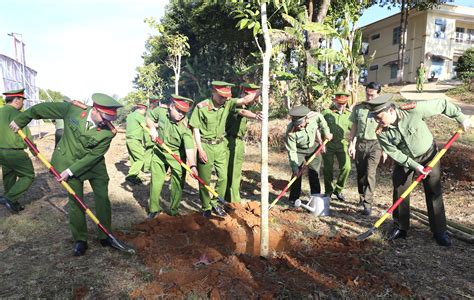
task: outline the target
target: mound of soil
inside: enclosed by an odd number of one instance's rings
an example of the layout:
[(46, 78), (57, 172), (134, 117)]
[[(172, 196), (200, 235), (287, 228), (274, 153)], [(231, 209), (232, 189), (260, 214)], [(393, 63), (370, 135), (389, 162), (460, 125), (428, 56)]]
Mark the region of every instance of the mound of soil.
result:
[(301, 218), (297, 212), (286, 210), (271, 210), (270, 248), (277, 250), (267, 259), (259, 257), (260, 229), (260, 208), (258, 202), (249, 202), (245, 204), (232, 204), (230, 214), (224, 218), (207, 219), (198, 214), (173, 217), (161, 215), (153, 220), (135, 225), (135, 233), (119, 236), (136, 247), (138, 254), (146, 265), (153, 270), (153, 278), (144, 289), (137, 289), (131, 293), (131, 297), (155, 298), (159, 295), (173, 297), (195, 296), (217, 298), (291, 297), (358, 295), (373, 295), (390, 289), (394, 295), (411, 296), (411, 291), (381, 269), (382, 261), (370, 252), (373, 246), (370, 242), (359, 242), (340, 235), (330, 237), (326, 234), (305, 236), (301, 231), (303, 227), (296, 221)]

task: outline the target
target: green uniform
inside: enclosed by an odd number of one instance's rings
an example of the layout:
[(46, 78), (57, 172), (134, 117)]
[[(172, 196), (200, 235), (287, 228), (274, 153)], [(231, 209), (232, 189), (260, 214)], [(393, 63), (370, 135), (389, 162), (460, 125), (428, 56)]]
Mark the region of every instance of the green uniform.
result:
[[(11, 105), (7, 104), (0, 108), (0, 165), (2, 166), (2, 170), (4, 190), (4, 196), (13, 202), (17, 202), (22, 195), (31, 185), (34, 179), (35, 175), (31, 160), (25, 151), (26, 145), (18, 134), (14, 133), (9, 127), (10, 122), (21, 112)], [(31, 139), (30, 129), (26, 127), (24, 130), (25, 134)]]
[[(160, 196), (168, 169), (171, 169), (171, 186), (170, 190), (171, 198), (171, 205), (170, 210), (172, 215), (176, 215), (178, 212), (185, 180), (186, 173), (178, 161), (162, 148), (155, 144), (151, 165), (151, 170), (152, 174), (150, 192), (150, 203), (149, 212), (157, 212), (161, 211), (160, 200)], [(172, 152), (180, 155), (181, 159), (185, 162), (185, 149), (194, 149), (194, 145), (191, 131), (188, 126), (186, 117), (177, 123), (171, 121), (168, 108), (158, 107), (149, 112), (149, 117), (154, 123), (158, 123), (157, 131), (159, 136)]]
[(423, 92), (423, 86), (425, 78), (425, 68), (423, 67), (418, 67), (416, 71), (416, 87), (417, 91), (422, 92)]
[[(84, 181), (88, 180), (93, 190), (96, 214), (100, 222), (106, 229), (110, 230), (111, 224), (111, 208), (108, 196), (108, 186), (109, 178), (106, 167), (104, 156), (107, 151), (116, 132), (114, 128), (104, 127), (96, 127), (89, 120), (92, 107), (78, 106), (72, 103), (43, 103), (35, 105), (16, 117), (14, 121), (19, 127), (23, 127), (33, 119), (64, 119), (64, 134), (52, 156), (52, 164), (59, 173), (68, 169), (73, 175), (69, 178), (68, 183), (80, 199), (84, 199), (83, 188)], [(84, 212), (69, 195), (69, 220), (73, 238), (77, 241), (87, 241), (87, 225)], [(99, 239), (106, 239), (105, 234), (99, 230)]]
[[(227, 185), (227, 160), (229, 151), (225, 139), (225, 129), (227, 120), (230, 112), (236, 108), (237, 99), (233, 99), (227, 100), (221, 107), (214, 107), (213, 103), (211, 99), (207, 99), (200, 102), (193, 110), (190, 120), (189, 125), (194, 128), (198, 128), (200, 132), (202, 146), (208, 158), (208, 162), (204, 163), (198, 159), (198, 164), (197, 166), (199, 175), (206, 183), (210, 183), (213, 166), (217, 174), (217, 181), (215, 190), (220, 197), (225, 197)], [(211, 199), (208, 191), (201, 185), (199, 193), (202, 204), (203, 211), (211, 210), (211, 206), (217, 205), (217, 199)]]
[[(297, 172), (300, 166), (312, 155), (319, 145), (319, 144), (316, 140), (316, 132), (322, 130), (321, 136), (327, 136), (330, 132), (328, 125), (324, 118), (320, 113), (316, 113), (314, 116), (308, 119), (306, 127), (299, 131), (294, 131), (294, 123), (292, 122), (287, 126), (285, 145), (288, 152), (289, 160), (293, 175)], [(308, 174), (311, 194), (317, 194), (321, 192), (321, 189), (319, 179), (319, 171), (321, 163), (321, 157), (319, 154), (309, 165)], [(301, 193), (301, 175), (295, 181), (291, 187), (290, 192), (289, 201), (292, 202), (299, 198)]]
[(365, 103), (361, 103), (355, 106), (350, 116), (350, 120), (357, 125), (357, 129), (355, 135), (357, 138), (356, 147), (355, 162), (357, 174), (357, 182), (360, 204), (367, 208), (371, 207), (373, 201), (373, 197), (376, 186), (376, 172), (382, 153), (379, 143), (377, 140), (376, 129), (378, 125), (374, 118), (369, 118), (369, 110)]
[(56, 148), (59, 141), (62, 137), (64, 132), (64, 121), (61, 119), (57, 119), (59, 120), (54, 120), (55, 128), (55, 148)]
[(141, 124), (145, 125), (145, 116), (141, 114), (136, 110), (128, 115), (126, 121), (126, 144), (129, 155), (131, 165), (128, 173), (127, 177), (137, 177), (140, 173), (144, 166), (145, 154), (145, 136), (145, 132)]
[(240, 115), (239, 114), (240, 109), (236, 109), (235, 111), (231, 112), (227, 120), (226, 129), (227, 139), (229, 151), (228, 172), (228, 181), (225, 199), (230, 202), (241, 202), (240, 194), (241, 172), (244, 158), (245, 146), (244, 138), (247, 130), (247, 125), (248, 119)]
[[(340, 193), (344, 187), (349, 175), (351, 168), (351, 162), (348, 153), (348, 145), (347, 134), (351, 127), (352, 123), (349, 118), (350, 116), (350, 111), (346, 109), (341, 113), (334, 105), (328, 109), (325, 109), (322, 113), (327, 123), (330, 130), (333, 135), (333, 139), (326, 144), (326, 151), (323, 155), (324, 169), (323, 169), (325, 189), (325, 193), (329, 195), (333, 193)], [(333, 180), (334, 156), (337, 159), (339, 167), (339, 174), (335, 186), (333, 184)]]
[[(396, 163), (392, 178), (394, 187), (393, 198), (394, 202), (405, 192), (416, 175), (414, 171), (419, 165), (426, 166), (438, 152), (432, 135), (424, 120), (431, 116), (443, 114), (454, 119), (460, 123), (466, 118), (461, 112), (460, 108), (444, 99), (416, 102), (416, 107), (411, 106), (405, 110), (396, 107), (398, 122), (381, 130), (378, 139), (382, 148)], [(433, 167), (431, 172), (423, 181), (431, 231), (436, 234), (440, 234), (446, 232), (446, 221), (442, 194), (440, 162)], [(393, 213), (394, 221), (399, 229), (407, 231), (409, 227), (410, 207), (410, 200), (408, 195)]]

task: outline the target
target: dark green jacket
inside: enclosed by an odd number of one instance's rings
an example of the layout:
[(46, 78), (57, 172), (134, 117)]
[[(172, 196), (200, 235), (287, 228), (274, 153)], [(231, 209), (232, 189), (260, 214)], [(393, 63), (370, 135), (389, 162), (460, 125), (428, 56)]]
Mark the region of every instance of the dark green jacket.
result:
[[(9, 127), (9, 125), (14, 118), (21, 112), (11, 105), (7, 104), (0, 108), (0, 148), (13, 148), (24, 149), (27, 147), (19, 135), (13, 132)], [(31, 139), (30, 131), (28, 127), (24, 128), (24, 133)]]

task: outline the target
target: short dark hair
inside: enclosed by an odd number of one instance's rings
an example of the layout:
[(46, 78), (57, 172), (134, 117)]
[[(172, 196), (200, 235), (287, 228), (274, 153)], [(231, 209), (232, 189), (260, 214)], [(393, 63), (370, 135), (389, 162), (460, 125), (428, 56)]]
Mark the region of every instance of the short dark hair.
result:
[(9, 103), (13, 101), (16, 97), (17, 96), (6, 96), (5, 99), (5, 103)]
[(381, 91), (381, 87), (380, 83), (376, 82), (371, 82), (367, 84), (366, 89), (366, 90), (369, 89), (377, 90), (377, 93), (380, 93)]

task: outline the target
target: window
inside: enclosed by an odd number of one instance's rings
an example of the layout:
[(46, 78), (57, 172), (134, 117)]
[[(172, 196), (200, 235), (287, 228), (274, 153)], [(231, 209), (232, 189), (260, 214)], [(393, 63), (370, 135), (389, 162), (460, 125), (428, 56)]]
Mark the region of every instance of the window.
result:
[(443, 39), (445, 38), (446, 24), (446, 19), (435, 19), (435, 24), (434, 37), (439, 39)]
[(367, 55), (369, 52), (369, 43), (365, 42), (362, 42), (361, 44), (360, 53), (358, 54)]
[(455, 41), (459, 43), (462, 43), (464, 39), (464, 35), (465, 29), (461, 27), (456, 27), (456, 37)]
[(396, 79), (397, 77), (397, 72), (398, 68), (397, 64), (391, 64), (390, 67), (390, 79)]
[(375, 40), (380, 38), (380, 33), (376, 33), (378, 34), (375, 34), (371, 36), (371, 40)]
[(400, 35), (401, 37), (400, 25), (399, 27), (395, 27), (393, 30), (392, 44), (395, 45), (400, 43)]
[(378, 65), (374, 65), (370, 66), (369, 70), (371, 71), (378, 70)]
[(466, 42), (470, 44), (474, 44), (474, 29), (467, 29), (466, 38)]

